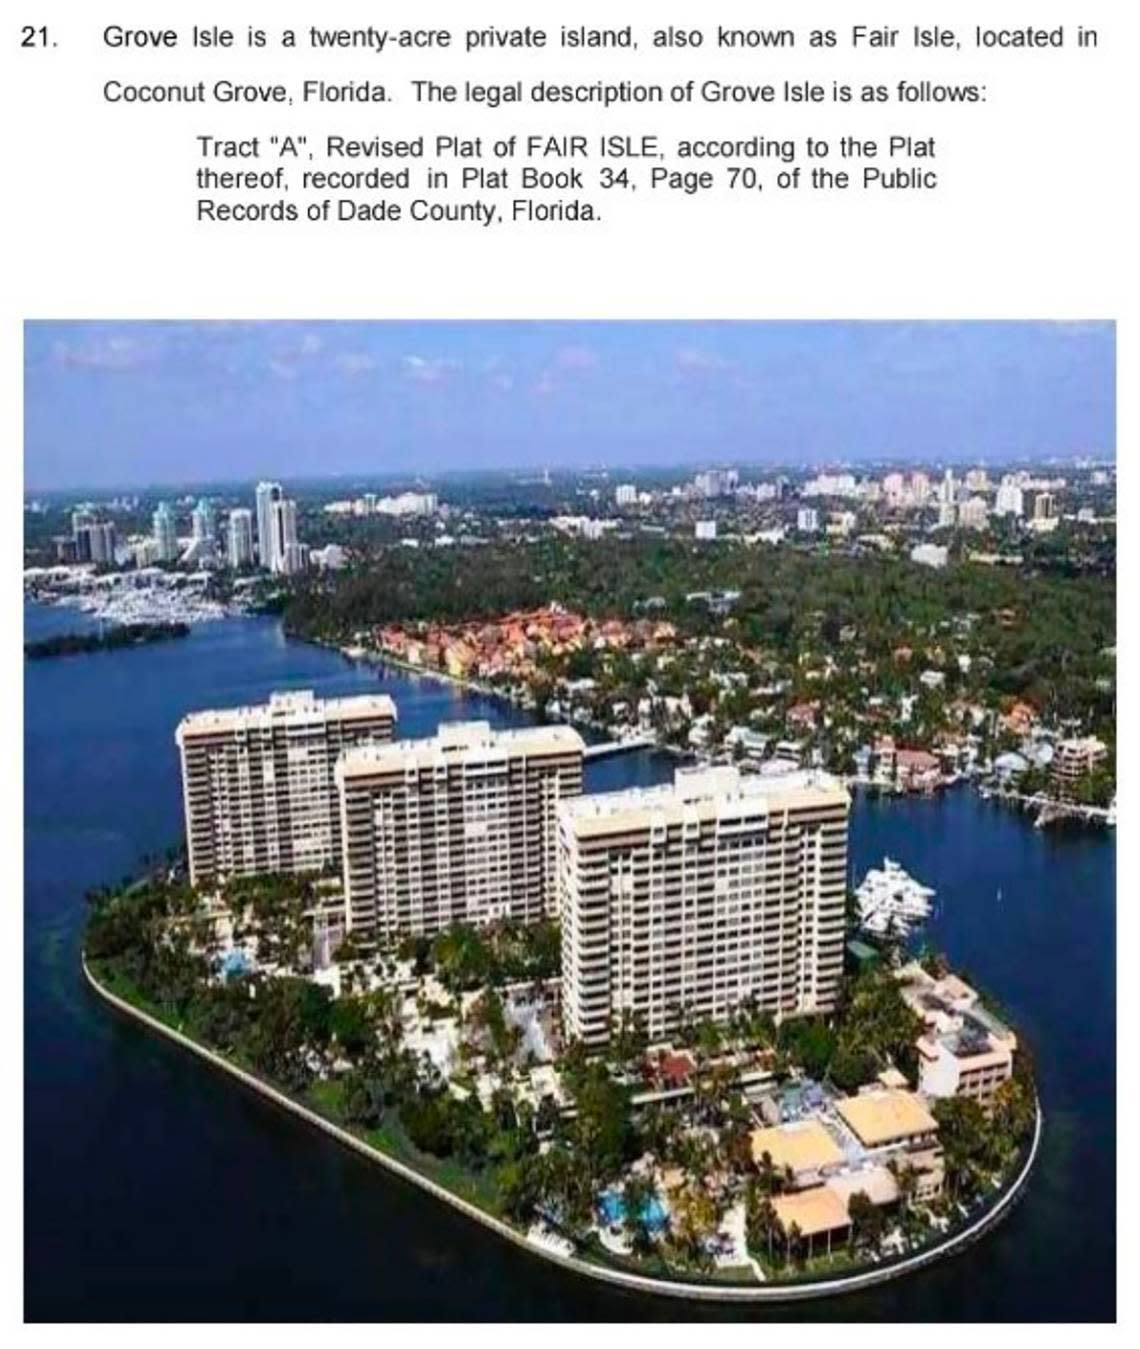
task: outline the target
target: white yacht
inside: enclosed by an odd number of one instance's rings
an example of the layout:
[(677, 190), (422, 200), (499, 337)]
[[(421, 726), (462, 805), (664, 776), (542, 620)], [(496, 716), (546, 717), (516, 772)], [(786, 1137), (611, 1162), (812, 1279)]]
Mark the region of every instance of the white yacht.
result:
[(930, 915), (936, 891), (913, 878), (896, 860), (886, 857), (882, 867), (870, 869), (855, 893), (858, 904), (860, 926), (866, 932), (880, 936), (895, 934), (903, 938), (916, 926), (922, 924)]

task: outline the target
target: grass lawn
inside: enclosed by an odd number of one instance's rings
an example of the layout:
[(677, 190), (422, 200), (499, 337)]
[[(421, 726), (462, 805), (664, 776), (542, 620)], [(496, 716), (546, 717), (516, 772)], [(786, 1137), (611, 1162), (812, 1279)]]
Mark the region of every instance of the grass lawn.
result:
[(402, 1162), (493, 1216), (502, 1217), (494, 1184), (489, 1172), (474, 1173), (452, 1158), (437, 1158), (420, 1152), (407, 1137), (397, 1120), (385, 1119), (377, 1128), (364, 1132), (360, 1135), (378, 1151)]
[(182, 1024), (176, 1016), (155, 1005), (142, 994), (131, 980), (98, 962), (88, 962), (91, 973), (98, 982), (109, 991), (128, 1003), (158, 1020), (172, 1029), (182, 1031)]
[(343, 1123), (343, 1085), (339, 1080), (317, 1080), (309, 1086), (307, 1094), (310, 1099), (309, 1103), (320, 1113), (336, 1123)]
[[(475, 1173), (451, 1158), (436, 1158), (420, 1152), (409, 1140), (396, 1120), (386, 1120), (378, 1128), (366, 1131), (351, 1130), (379, 1152), (400, 1161), (493, 1216), (502, 1217), (493, 1180), (489, 1172)], [(92, 975), (110, 992), (192, 1039), (196, 1038), (173, 1016), (152, 1004), (132, 982), (98, 962), (90, 962)], [(301, 1102), (342, 1127), (346, 1127), (343, 1116), (343, 1084), (332, 1079), (312, 1082)], [(239, 1064), (277, 1090), (284, 1090), (248, 1065)], [(237, 1062), (230, 1056), (213, 1046), (199, 1042), (219, 1056)]]

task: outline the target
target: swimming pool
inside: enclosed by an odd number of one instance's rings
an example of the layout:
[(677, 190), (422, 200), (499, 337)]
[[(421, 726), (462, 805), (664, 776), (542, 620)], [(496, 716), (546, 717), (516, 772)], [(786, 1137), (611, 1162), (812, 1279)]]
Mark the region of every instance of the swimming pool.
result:
[[(597, 1207), (601, 1217), (607, 1226), (618, 1225), (624, 1222), (626, 1214), (624, 1201), (620, 1191), (610, 1190), (600, 1196)], [(651, 1231), (658, 1231), (664, 1228), (668, 1220), (668, 1212), (660, 1196), (655, 1194), (647, 1201), (641, 1216), (647, 1228)]]

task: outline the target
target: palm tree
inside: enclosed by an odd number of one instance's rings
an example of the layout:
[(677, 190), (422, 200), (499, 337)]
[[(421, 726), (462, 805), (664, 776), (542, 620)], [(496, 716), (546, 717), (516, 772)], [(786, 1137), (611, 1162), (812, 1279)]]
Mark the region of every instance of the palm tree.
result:
[(918, 1186), (918, 1172), (912, 1163), (907, 1162), (900, 1165), (896, 1158), (887, 1162), (887, 1168), (895, 1179), (899, 1195), (900, 1209), (905, 1219), (909, 1215)]
[(796, 1264), (802, 1263), (804, 1254), (803, 1245), (803, 1235), (798, 1223), (793, 1221), (787, 1229), (785, 1243), (789, 1258)]
[(784, 1239), (785, 1233), (770, 1195), (762, 1193), (755, 1181), (750, 1181), (746, 1196), (746, 1234), (748, 1245), (754, 1249), (766, 1245), (769, 1261), (773, 1261), (775, 1241)]
[(769, 1150), (764, 1150), (758, 1164), (758, 1172), (760, 1189), (766, 1195), (774, 1195), (778, 1183), (777, 1172)]
[(626, 1180), (622, 1193), (625, 1225), (630, 1234), (634, 1251), (643, 1254), (652, 1248), (652, 1238), (648, 1221), (649, 1211), (657, 1197), (656, 1187), (651, 1179), (632, 1173)]

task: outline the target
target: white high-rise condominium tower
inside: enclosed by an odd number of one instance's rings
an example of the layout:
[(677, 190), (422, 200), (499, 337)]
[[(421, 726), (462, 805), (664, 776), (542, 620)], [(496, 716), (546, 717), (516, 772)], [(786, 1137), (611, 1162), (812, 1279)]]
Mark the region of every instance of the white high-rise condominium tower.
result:
[(266, 570), (273, 570), (275, 557), (272, 509), (274, 503), (283, 499), (283, 489), (279, 483), (267, 482), (259, 482), (255, 491), (258, 557), (259, 565)]
[(1019, 518), (1024, 514), (1024, 498), (1022, 488), (1011, 475), (1007, 475), (1002, 481), (997, 490), (994, 510), (994, 514), (1000, 516), (1013, 515)]
[(561, 806), (559, 819), (558, 884), (563, 950), (563, 1020), (566, 1034), (593, 1046), (605, 1044), (623, 1012), (632, 1015), (653, 1041), (669, 1036), (683, 1019), (727, 1020), (745, 1003), (777, 1015), (832, 1011), (840, 988), (844, 949), (846, 868), (849, 798), (839, 781), (822, 774), (794, 773), (776, 777), (742, 776), (734, 767), (678, 771), (673, 785), (580, 797)]
[(191, 882), (196, 885), (233, 876), (278, 872), (301, 872), (340, 866), (340, 815), (334, 776), (336, 760), (344, 748), (364, 741), (391, 740), (396, 716), (395, 704), (386, 695), (364, 695), (321, 701), (308, 691), (273, 694), (265, 705), (193, 713), (182, 720), (175, 735), (180, 752)]
[(174, 514), (168, 503), (161, 502), (153, 513), (153, 531), (155, 546), (155, 555), (158, 561), (169, 562), (178, 560), (179, 548)]
[(270, 509), (272, 548), (271, 570), (283, 574), (292, 574), (302, 569), (302, 560), (298, 543), (296, 502), (283, 498), (273, 502)]
[(348, 930), (386, 944), (403, 935), (432, 935), (457, 922), (483, 924), (500, 918), (530, 923), (555, 913), (556, 813), (560, 801), (581, 792), (584, 744), (577, 731), (562, 725), (493, 732), (486, 722), (443, 724), (434, 738), (350, 749), (343, 754), (336, 769), (341, 805)]
[(227, 537), (227, 560), (229, 567), (235, 570), (252, 565), (254, 558), (253, 525), (252, 512), (244, 507), (229, 511)]
[(204, 498), (199, 500), (191, 515), (192, 537), (194, 541), (203, 544), (213, 543), (216, 538), (216, 527), (213, 507), (209, 501)]

